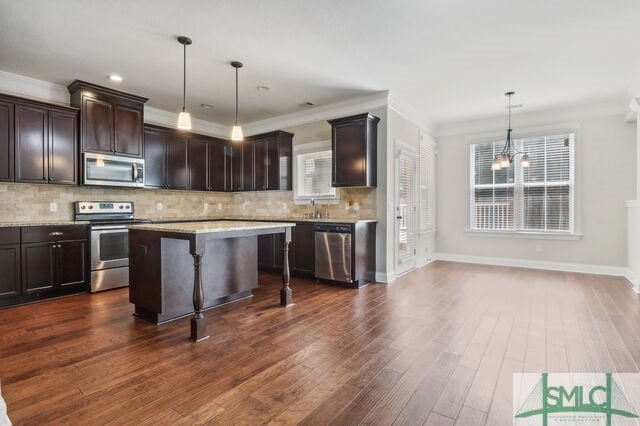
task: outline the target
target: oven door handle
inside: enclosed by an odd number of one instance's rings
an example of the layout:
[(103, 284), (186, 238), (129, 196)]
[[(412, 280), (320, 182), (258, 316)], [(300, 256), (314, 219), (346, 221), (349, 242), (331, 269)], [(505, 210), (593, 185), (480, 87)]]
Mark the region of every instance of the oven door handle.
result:
[(136, 163), (134, 163), (132, 164), (133, 172), (133, 181), (134, 183), (137, 182), (138, 178), (138, 167)]
[(121, 225), (100, 225), (96, 226), (92, 226), (91, 229), (92, 232), (97, 231), (101, 232), (99, 233), (104, 233), (117, 232), (128, 231), (127, 226)]

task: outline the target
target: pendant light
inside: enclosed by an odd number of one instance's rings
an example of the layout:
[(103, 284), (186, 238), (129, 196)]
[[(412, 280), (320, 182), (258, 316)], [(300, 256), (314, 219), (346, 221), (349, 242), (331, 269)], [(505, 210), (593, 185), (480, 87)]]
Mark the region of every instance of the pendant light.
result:
[(178, 42), (183, 45), (183, 103), (182, 110), (179, 114), (177, 127), (178, 129), (189, 130), (192, 128), (190, 114), (186, 110), (186, 46), (191, 45), (192, 41), (189, 37), (180, 36), (178, 38)]
[(529, 156), (525, 153), (517, 151), (511, 140), (511, 134), (512, 130), (511, 125), (511, 112), (512, 108), (511, 101), (511, 97), (516, 93), (513, 91), (505, 92), (505, 96), (508, 96), (508, 124), (505, 144), (501, 152), (495, 156), (492, 162), (491, 169), (493, 171), (497, 171), (503, 168), (509, 168), (517, 155), (522, 155), (520, 162), (521, 167), (526, 168), (530, 167), (530, 161)]
[(236, 61), (231, 62), (231, 66), (235, 68), (235, 99), (236, 103), (235, 108), (235, 123), (232, 129), (231, 140), (234, 141), (244, 141), (242, 129), (238, 124), (238, 69), (244, 65), (240, 62)]

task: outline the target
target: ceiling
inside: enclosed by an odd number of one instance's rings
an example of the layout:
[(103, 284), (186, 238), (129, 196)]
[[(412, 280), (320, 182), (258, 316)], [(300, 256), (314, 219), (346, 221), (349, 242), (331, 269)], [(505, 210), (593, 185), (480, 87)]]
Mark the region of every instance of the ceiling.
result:
[[(182, 102), (182, 46), (175, 40), (179, 34), (193, 38), (193, 45), (187, 48), (187, 108), (194, 116), (221, 124), (232, 124), (234, 111), (234, 71), (228, 62), (240, 59), (246, 66), (239, 71), (241, 124), (302, 110), (306, 101), (322, 105), (387, 90), (406, 107), (432, 122), (441, 123), (503, 113), (504, 91), (515, 90), (514, 103), (524, 103), (526, 108), (538, 109), (611, 99), (628, 100), (640, 90), (640, 3), (636, 0), (486, 0), (482, 1), (442, 0), (185, 0), (57, 0), (0, 0), (0, 70), (66, 85), (77, 78), (150, 98), (148, 106), (178, 112)], [(105, 77), (113, 72), (122, 75), (125, 81), (116, 85)], [(267, 93), (256, 90), (257, 84), (271, 87)], [(201, 103), (213, 104), (213, 109), (202, 109)]]

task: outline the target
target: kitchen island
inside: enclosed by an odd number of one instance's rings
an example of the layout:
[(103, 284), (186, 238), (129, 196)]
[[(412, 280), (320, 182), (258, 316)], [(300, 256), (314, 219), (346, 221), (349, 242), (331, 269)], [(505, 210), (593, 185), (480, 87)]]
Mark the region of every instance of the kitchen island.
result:
[[(257, 235), (284, 233), (283, 254), (287, 258), (293, 223), (236, 221), (212, 221), (207, 222), (195, 222), (137, 225), (129, 227), (130, 280), (129, 299), (135, 306), (135, 315), (158, 324), (191, 314), (191, 339), (197, 342), (208, 337), (203, 310), (251, 295), (251, 290), (257, 286)], [(280, 292), (280, 305), (285, 306), (292, 304), (292, 294), (289, 284), (289, 266), (286, 260), (282, 270), (283, 286)]]

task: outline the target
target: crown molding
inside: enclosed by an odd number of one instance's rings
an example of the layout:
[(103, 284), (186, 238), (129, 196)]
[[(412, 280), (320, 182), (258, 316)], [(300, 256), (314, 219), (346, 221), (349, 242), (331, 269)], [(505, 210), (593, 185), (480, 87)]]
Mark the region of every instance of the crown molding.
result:
[[(231, 131), (231, 127), (212, 122), (194, 118), (192, 118), (192, 128), (190, 131), (194, 133), (207, 135), (217, 137), (224, 139), (229, 139)], [(145, 123), (163, 126), (172, 128), (176, 126), (178, 119), (178, 113), (171, 112), (151, 107), (145, 106), (144, 109), (144, 119)]]
[(0, 92), (32, 99), (69, 106), (70, 96), (66, 86), (32, 78), (0, 70)]
[(243, 130), (246, 135), (250, 135), (259, 134), (275, 130), (282, 129), (324, 120), (366, 112), (373, 108), (383, 107), (388, 105), (389, 91), (384, 91), (330, 104), (307, 109), (303, 111), (296, 112), (256, 121), (243, 125)]
[[(535, 127), (549, 123), (562, 122), (579, 122), (589, 118), (603, 117), (617, 115), (623, 117), (628, 112), (624, 102), (613, 100), (553, 108), (541, 110), (518, 111), (514, 114), (513, 125), (518, 128)], [(442, 123), (436, 130), (436, 137), (451, 136), (491, 132), (497, 128), (504, 128), (504, 115), (495, 115), (484, 118), (446, 123)]]
[(425, 133), (431, 136), (434, 136), (434, 124), (420, 113), (400, 100), (389, 91), (389, 100), (388, 104), (390, 109), (397, 113), (416, 125)]

